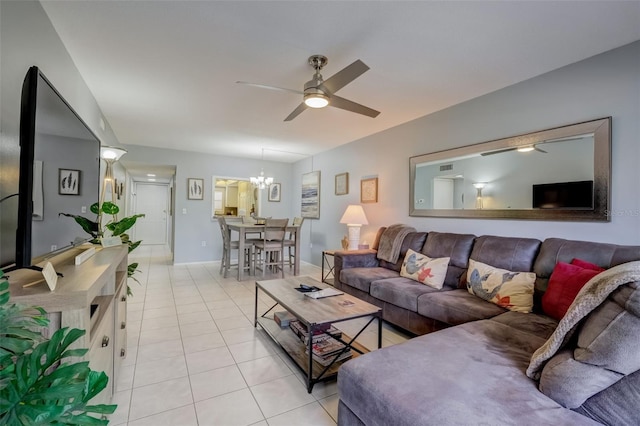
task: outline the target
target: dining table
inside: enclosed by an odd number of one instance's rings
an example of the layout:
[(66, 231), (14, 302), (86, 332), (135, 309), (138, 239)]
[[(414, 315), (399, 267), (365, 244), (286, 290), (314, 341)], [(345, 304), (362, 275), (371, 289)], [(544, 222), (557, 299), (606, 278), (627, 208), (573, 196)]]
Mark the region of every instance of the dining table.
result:
[[(231, 240), (231, 232), (234, 231), (239, 233), (239, 246), (238, 253), (244, 253), (246, 241), (246, 235), (252, 233), (259, 233), (263, 232), (265, 228), (265, 224), (257, 224), (237, 222), (226, 222), (229, 230), (229, 237)], [(300, 239), (299, 237), (300, 225), (288, 224), (286, 230), (292, 235), (295, 242), (294, 275), (299, 275), (300, 267)], [(245, 266), (245, 256), (238, 256), (238, 269), (239, 267), (238, 281), (242, 281), (244, 278)]]

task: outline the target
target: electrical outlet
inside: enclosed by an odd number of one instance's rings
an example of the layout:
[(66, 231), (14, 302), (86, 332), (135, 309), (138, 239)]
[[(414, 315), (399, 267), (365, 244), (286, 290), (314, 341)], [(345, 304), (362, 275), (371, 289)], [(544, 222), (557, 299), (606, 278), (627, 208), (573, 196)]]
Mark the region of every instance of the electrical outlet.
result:
[(185, 208), (182, 209), (182, 214), (185, 215), (187, 214), (187, 209)]
[(206, 241), (202, 240), (204, 241), (201, 241), (201, 245), (202, 247), (206, 247)]
[(313, 246), (313, 245), (311, 242), (309, 245), (309, 248), (312, 248)]
[(57, 245), (51, 245), (51, 251), (53, 251), (57, 250)]
[(87, 210), (86, 206), (82, 206), (81, 209), (81, 213), (86, 213), (87, 211)]

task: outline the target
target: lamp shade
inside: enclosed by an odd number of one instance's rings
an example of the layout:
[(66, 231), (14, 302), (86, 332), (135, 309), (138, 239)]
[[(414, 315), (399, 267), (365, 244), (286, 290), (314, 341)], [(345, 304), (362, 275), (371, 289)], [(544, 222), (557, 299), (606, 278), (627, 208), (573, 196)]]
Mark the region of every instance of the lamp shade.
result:
[(112, 160), (115, 162), (119, 160), (123, 155), (127, 153), (127, 150), (117, 147), (106, 146), (102, 146), (100, 153), (101, 158), (105, 160)]
[(368, 221), (362, 206), (360, 205), (349, 205), (347, 208), (340, 221), (340, 223), (344, 224), (363, 225), (367, 225)]

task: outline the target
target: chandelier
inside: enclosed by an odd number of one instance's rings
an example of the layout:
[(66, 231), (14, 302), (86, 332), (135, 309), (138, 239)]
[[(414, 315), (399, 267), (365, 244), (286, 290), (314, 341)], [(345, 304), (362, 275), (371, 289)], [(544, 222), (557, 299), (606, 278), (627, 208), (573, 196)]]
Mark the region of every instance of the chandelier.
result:
[[(259, 189), (263, 189), (268, 188), (269, 185), (272, 184), (274, 179), (271, 177), (265, 177), (263, 168), (261, 168), (260, 176), (256, 177), (250, 177), (250, 181), (254, 187), (258, 188)], [(264, 159), (264, 148), (262, 148), (262, 153), (261, 158), (262, 162)]]

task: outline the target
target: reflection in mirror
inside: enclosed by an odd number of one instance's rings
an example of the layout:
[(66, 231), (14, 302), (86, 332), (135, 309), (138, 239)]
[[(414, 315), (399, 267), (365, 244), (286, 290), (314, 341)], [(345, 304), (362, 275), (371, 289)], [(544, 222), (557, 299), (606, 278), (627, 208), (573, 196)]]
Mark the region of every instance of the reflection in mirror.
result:
[(411, 182), (410, 215), (417, 216), (515, 218), (561, 220), (608, 220), (606, 213), (609, 198), (610, 154), (610, 119), (607, 118), (484, 143), (411, 158)]
[(259, 215), (259, 192), (253, 186), (247, 178), (235, 178), (213, 177), (213, 194), (212, 198), (213, 202), (212, 208), (213, 216), (244, 217)]

